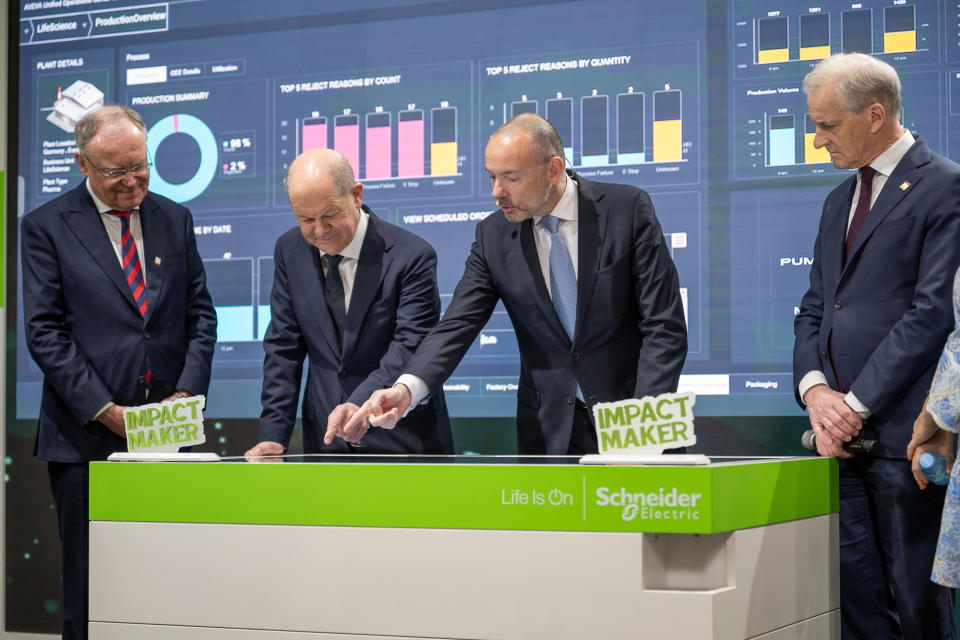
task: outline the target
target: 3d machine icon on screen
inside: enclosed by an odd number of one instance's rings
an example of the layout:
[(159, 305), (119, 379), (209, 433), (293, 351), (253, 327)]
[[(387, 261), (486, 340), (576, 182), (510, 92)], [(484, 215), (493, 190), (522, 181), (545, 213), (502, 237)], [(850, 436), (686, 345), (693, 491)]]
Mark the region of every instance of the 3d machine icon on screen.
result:
[(102, 106), (104, 102), (104, 93), (88, 81), (77, 80), (65, 90), (58, 89), (58, 97), (46, 119), (69, 134), (73, 134), (76, 123), (84, 116)]

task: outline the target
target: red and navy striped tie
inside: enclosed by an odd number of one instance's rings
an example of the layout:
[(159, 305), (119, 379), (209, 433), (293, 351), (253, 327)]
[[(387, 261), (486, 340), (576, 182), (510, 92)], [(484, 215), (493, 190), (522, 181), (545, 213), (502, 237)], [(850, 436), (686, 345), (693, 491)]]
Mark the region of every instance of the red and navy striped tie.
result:
[[(118, 217), (121, 223), (121, 261), (125, 279), (131, 291), (136, 306), (142, 317), (146, 313), (148, 306), (145, 284), (136, 245), (133, 239), (130, 226), (130, 220), (131, 212), (111, 210), (109, 213)], [(146, 362), (145, 383), (149, 387), (151, 378), (151, 369), (148, 356)]]

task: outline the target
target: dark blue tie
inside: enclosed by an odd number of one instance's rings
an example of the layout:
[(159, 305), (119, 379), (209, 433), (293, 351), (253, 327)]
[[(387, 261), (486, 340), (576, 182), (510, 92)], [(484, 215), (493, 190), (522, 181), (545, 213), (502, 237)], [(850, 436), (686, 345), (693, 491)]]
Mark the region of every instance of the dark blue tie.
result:
[(325, 279), (325, 299), (336, 327), (338, 336), (342, 345), (343, 331), (346, 323), (345, 294), (343, 283), (338, 268), (343, 256), (327, 254), (326, 258), (328, 267)]

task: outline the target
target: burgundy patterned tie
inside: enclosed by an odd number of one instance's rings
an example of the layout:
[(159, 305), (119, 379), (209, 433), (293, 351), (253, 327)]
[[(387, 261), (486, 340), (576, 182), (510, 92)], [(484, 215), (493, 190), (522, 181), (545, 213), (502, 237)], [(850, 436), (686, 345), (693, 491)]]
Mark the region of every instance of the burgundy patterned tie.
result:
[(849, 258), (858, 234), (864, 223), (869, 212), (872, 194), (872, 183), (876, 170), (869, 166), (865, 166), (860, 169), (861, 184), (859, 196), (855, 211), (847, 233), (845, 245), (844, 262)]
[[(121, 262), (126, 282), (130, 289), (136, 306), (143, 317), (148, 308), (148, 304), (144, 280), (136, 245), (133, 239), (130, 226), (130, 220), (131, 212), (117, 211), (111, 210), (109, 213), (119, 218), (121, 225), (121, 252), (122, 258)], [(145, 376), (145, 383), (149, 387), (152, 375), (148, 355), (145, 362), (146, 371)]]

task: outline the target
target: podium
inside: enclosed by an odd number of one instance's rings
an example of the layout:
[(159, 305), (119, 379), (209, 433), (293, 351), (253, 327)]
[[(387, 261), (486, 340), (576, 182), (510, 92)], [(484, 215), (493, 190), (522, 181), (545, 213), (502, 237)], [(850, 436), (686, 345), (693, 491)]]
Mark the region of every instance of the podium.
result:
[(284, 640), (411, 638), (664, 638), (797, 640), (839, 638), (838, 503), (836, 460), (817, 458), (715, 458), (705, 467), (578, 466), (576, 457), (477, 457), (473, 456), (381, 457), (289, 456), (281, 463), (92, 463), (90, 469), (90, 635), (91, 639)]

